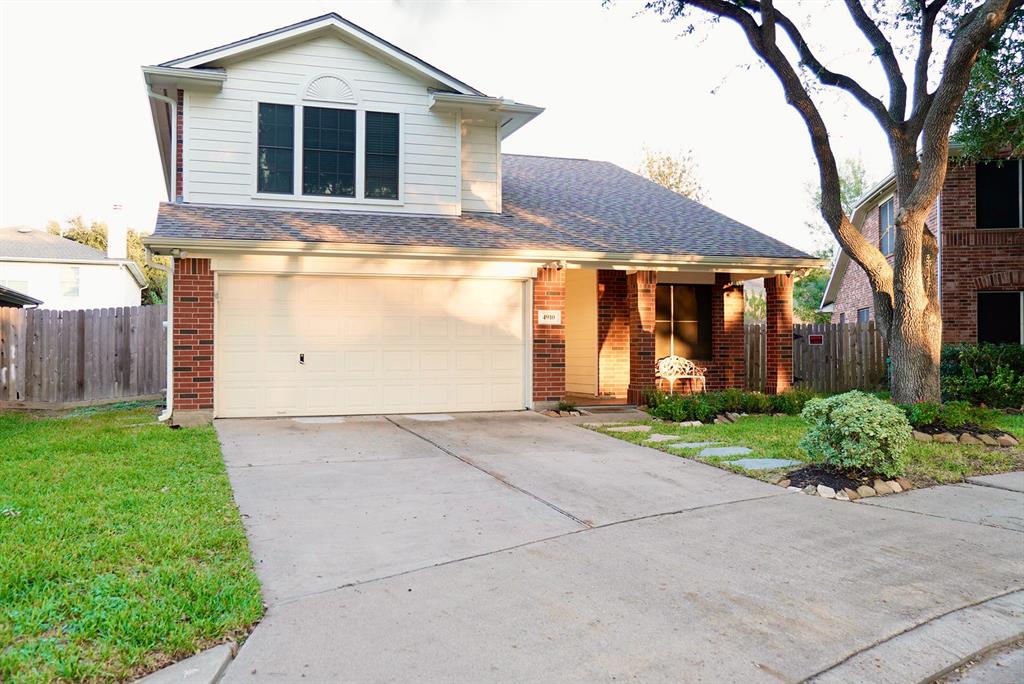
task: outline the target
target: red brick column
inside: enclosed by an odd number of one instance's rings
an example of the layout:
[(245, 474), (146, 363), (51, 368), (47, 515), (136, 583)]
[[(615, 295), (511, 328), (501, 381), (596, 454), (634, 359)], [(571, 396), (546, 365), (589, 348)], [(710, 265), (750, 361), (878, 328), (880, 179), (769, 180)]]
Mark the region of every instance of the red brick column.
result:
[(213, 277), (209, 259), (180, 258), (175, 260), (173, 274), (173, 413), (172, 422), (190, 423), (208, 421), (212, 416), (213, 402), (214, 306)]
[(765, 278), (766, 300), (766, 375), (765, 392), (769, 394), (776, 394), (792, 387), (793, 368), (793, 275), (780, 274), (770, 278)]
[(655, 294), (657, 275), (655, 271), (638, 271), (627, 275), (627, 302), (629, 313), (629, 382), (627, 397), (629, 403), (640, 404), (644, 402), (646, 392), (655, 387), (655, 340), (654, 336), (655, 318)]
[[(549, 268), (541, 268), (533, 282), (533, 398), (535, 402), (554, 402), (563, 399), (565, 394), (565, 308), (566, 274), (565, 269)], [(538, 313), (542, 310), (562, 311), (562, 323), (558, 325), (542, 325), (538, 323)]]
[(629, 381), (629, 310), (627, 304), (626, 285), (627, 275), (625, 271), (611, 270), (599, 270), (597, 275), (598, 299), (598, 373), (599, 394), (618, 397), (626, 397)]
[(707, 363), (697, 363), (706, 367), (706, 390), (713, 391), (732, 388), (743, 389), (745, 384), (744, 327), (744, 296), (742, 283), (734, 283), (730, 273), (716, 273), (711, 299), (712, 359)]

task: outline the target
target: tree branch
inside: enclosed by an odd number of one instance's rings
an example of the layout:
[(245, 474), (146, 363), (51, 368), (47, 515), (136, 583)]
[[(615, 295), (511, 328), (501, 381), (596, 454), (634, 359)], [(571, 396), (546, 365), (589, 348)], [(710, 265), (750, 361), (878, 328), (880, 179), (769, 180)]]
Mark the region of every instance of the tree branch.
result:
[(859, 0), (845, 0), (848, 9), (855, 24), (868, 39), (881, 61), (890, 89), (890, 101), (888, 110), (893, 120), (902, 121), (906, 114), (907, 86), (891, 44), (876, 24), (867, 13)]
[(914, 70), (914, 83), (911, 114), (906, 124), (906, 135), (908, 139), (917, 141), (924, 123), (924, 119), (932, 101), (932, 96), (928, 92), (928, 73), (929, 63), (932, 52), (935, 22), (939, 14), (949, 0), (934, 0), (931, 4), (924, 6), (922, 10), (920, 32), (920, 44)]
[[(754, 50), (769, 67), (782, 84), (787, 101), (801, 115), (812, 141), (812, 148), (818, 163), (821, 188), (821, 211), (823, 217), (842, 247), (865, 271), (878, 297), (889, 298), (891, 307), (893, 279), (892, 268), (876, 246), (867, 240), (857, 227), (852, 224), (842, 206), (839, 177), (835, 158), (831, 148), (828, 131), (818, 109), (802, 83), (795, 68), (776, 43), (765, 41), (765, 34), (774, 36), (774, 31), (764, 31), (751, 14), (727, 0), (688, 0), (688, 3), (718, 17), (730, 19), (740, 26)], [(755, 6), (768, 26), (781, 21), (770, 0)]]

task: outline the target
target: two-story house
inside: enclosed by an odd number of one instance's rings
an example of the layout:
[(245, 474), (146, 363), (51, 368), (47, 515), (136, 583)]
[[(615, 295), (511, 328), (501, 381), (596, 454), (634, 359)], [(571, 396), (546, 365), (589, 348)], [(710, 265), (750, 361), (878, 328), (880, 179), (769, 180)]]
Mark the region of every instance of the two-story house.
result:
[(173, 422), (196, 422), (212, 417), (505, 410), (541, 407), (568, 396), (639, 402), (655, 382), (655, 360), (674, 352), (707, 367), (708, 388), (743, 386), (743, 280), (766, 277), (769, 314), (769, 392), (790, 384), (792, 276), (795, 271), (821, 264), (806, 254), (607, 162), (502, 154), (503, 141), (543, 112), (541, 108), (490, 96), (333, 13), (143, 69), (169, 193), (147, 246), (172, 257), (170, 404)]
[[(974, 164), (951, 162), (940, 194), (927, 219), (927, 225), (939, 242), (938, 277), (944, 342), (1007, 342), (1024, 344), (1024, 162), (1020, 158)], [(822, 302), (822, 310), (832, 312), (832, 322), (864, 322), (875, 318), (872, 296), (866, 273), (843, 252), (835, 262)], [(894, 224), (898, 203), (894, 196), (895, 180), (891, 174), (867, 193), (856, 205), (851, 218), (868, 240), (873, 241), (891, 261), (895, 240)]]

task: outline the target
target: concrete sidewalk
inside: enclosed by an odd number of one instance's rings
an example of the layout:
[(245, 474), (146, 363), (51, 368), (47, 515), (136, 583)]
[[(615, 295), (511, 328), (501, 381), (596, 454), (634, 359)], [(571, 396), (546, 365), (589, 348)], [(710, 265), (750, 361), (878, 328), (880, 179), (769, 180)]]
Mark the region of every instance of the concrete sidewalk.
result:
[[(955, 610), (1024, 588), (1024, 535), (1011, 529), (886, 506), (851, 504), (792, 494), (746, 478), (529, 413), (455, 416), (453, 420), (349, 419), (337, 424), (303, 424), (292, 421), (221, 421), (217, 426), (270, 607), (226, 674), (225, 681), (517, 681), (798, 681), (825, 671), (852, 654)], [(979, 490), (1018, 496), (1006, 505), (1024, 505), (1024, 494), (978, 486)]]

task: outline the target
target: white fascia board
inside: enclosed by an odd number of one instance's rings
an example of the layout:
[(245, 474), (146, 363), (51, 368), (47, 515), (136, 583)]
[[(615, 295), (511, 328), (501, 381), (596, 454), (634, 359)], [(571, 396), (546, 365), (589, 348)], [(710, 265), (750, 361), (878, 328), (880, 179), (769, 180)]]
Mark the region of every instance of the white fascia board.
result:
[(497, 122), (503, 140), (543, 112), (545, 108), (516, 102), (510, 99), (439, 92), (432, 92), (430, 110), (441, 112), (455, 112), (466, 118), (482, 119)]
[(175, 251), (196, 254), (212, 254), (238, 252), (276, 254), (305, 254), (309, 255), (431, 259), (465, 259), (510, 261), (569, 262), (585, 267), (609, 269), (700, 271), (765, 274), (789, 273), (806, 269), (825, 267), (826, 260), (811, 258), (713, 257), (690, 255), (665, 255), (638, 253), (610, 253), (555, 250), (515, 250), (414, 246), (399, 246), (347, 243), (318, 243), (314, 242), (167, 238), (151, 235), (142, 240), (154, 253), (171, 254)]
[(433, 67), (409, 55), (369, 32), (333, 14), (317, 19), (251, 38), (164, 63), (163, 66), (191, 68), (234, 57), (326, 29), (336, 30), (360, 45), (385, 56), (391, 60), (461, 93), (480, 95), (479, 91)]
[(147, 84), (154, 87), (162, 87), (209, 92), (216, 92), (220, 91), (227, 77), (226, 71), (222, 69), (195, 69), (160, 66), (143, 66), (142, 70)]

